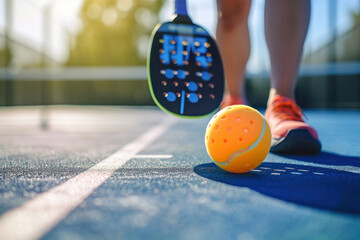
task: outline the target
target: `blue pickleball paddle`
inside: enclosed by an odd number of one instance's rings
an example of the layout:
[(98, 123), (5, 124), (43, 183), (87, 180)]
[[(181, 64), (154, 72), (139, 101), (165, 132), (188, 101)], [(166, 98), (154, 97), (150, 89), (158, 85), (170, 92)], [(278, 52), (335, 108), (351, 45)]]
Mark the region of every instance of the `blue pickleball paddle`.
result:
[(149, 87), (152, 96), (155, 102), (162, 110), (180, 117), (197, 118), (206, 116), (217, 110), (223, 98), (224, 86), (224, 73), (221, 58), (216, 43), (209, 33), (202, 27), (193, 23), (188, 15), (186, 5), (186, 0), (175, 0), (175, 12), (170, 21), (157, 25), (152, 33), (150, 50), (147, 62)]

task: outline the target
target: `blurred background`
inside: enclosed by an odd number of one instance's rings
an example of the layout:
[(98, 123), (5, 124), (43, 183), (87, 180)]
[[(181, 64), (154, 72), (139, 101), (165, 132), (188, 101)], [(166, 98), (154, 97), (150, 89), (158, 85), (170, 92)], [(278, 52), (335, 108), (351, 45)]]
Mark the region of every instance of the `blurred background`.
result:
[[(69, 104), (114, 105), (153, 105), (146, 79), (146, 58), (151, 31), (157, 23), (169, 19), (173, 12), (172, 0), (0, 0), (0, 106)], [(297, 101), (301, 106), (311, 108), (343, 108), (360, 109), (360, 0), (313, 0), (310, 27), (306, 41), (302, 65), (296, 93)], [(253, 0), (249, 21), (252, 45), (251, 55), (247, 68), (247, 90), (250, 103), (256, 107), (264, 107), (267, 99), (269, 87), (269, 59), (264, 34), (264, 0)], [(188, 9), (193, 20), (207, 28), (213, 35), (216, 27), (216, 0), (188, 0)]]

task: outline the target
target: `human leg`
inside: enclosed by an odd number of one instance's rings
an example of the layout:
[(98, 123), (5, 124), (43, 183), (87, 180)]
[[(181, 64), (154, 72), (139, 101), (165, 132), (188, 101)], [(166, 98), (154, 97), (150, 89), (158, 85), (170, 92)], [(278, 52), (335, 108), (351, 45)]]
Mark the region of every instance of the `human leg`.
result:
[(294, 98), (294, 90), (298, 75), (298, 70), (302, 55), (304, 42), (308, 29), (310, 17), (310, 0), (273, 0), (265, 2), (265, 33), (269, 51), (271, 64), (271, 89), (269, 99), (270, 100), (277, 94), (288, 97)]
[(245, 67), (250, 55), (250, 41), (248, 25), (248, 17), (252, 0), (217, 0), (218, 12), (218, 21), (216, 35), (218, 44), (224, 65), (225, 77), (227, 85), (227, 91), (224, 102), (225, 101), (229, 102), (224, 105), (229, 105), (232, 103), (237, 103), (236, 99), (245, 101), (246, 98), (244, 88)]
[(321, 147), (316, 130), (304, 121), (302, 110), (295, 102), (294, 97), (294, 89), (297, 81), (299, 65), (302, 57), (303, 47), (308, 28), (310, 16), (310, 0), (273, 0), (266, 1), (265, 10), (265, 32), (270, 56), (271, 66), (271, 89), (269, 94), (268, 105), (265, 115), (271, 129), (273, 138), (271, 152), (302, 154), (309, 154), (318, 153), (321, 149)]

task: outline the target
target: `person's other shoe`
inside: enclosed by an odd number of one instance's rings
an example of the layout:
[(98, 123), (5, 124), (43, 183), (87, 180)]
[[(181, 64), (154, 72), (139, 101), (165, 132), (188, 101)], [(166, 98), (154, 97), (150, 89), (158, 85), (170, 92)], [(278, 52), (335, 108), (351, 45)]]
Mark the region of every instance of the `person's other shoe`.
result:
[(304, 116), (301, 108), (297, 105), (293, 99), (279, 95), (276, 95), (268, 105), (265, 114), (265, 118), (267, 121), (271, 130), (272, 136), (272, 142), (270, 151), (274, 153), (293, 154), (318, 154), (321, 150), (321, 145), (316, 130), (304, 121)]

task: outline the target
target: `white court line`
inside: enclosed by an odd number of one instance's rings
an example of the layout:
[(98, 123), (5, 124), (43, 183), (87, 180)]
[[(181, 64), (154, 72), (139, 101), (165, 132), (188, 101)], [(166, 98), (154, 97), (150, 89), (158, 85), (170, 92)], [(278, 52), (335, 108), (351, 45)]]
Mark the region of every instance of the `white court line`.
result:
[(145, 158), (154, 159), (152, 158), (159, 159), (169, 159), (173, 157), (173, 155), (137, 155), (132, 158)]
[(96, 189), (101, 185), (119, 168), (138, 153), (149, 145), (166, 131), (176, 121), (171, 118), (150, 129), (138, 138), (99, 163), (84, 172), (22, 204), (22, 205), (7, 212), (0, 217), (0, 239), (12, 240), (19, 239), (37, 239), (45, 235), (72, 211), (77, 207)]

